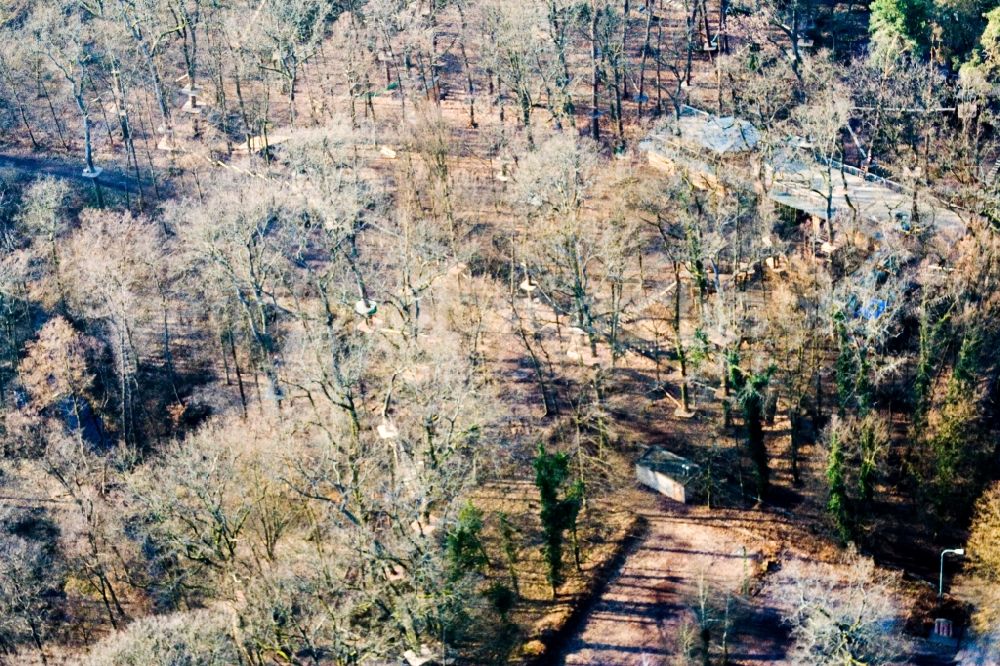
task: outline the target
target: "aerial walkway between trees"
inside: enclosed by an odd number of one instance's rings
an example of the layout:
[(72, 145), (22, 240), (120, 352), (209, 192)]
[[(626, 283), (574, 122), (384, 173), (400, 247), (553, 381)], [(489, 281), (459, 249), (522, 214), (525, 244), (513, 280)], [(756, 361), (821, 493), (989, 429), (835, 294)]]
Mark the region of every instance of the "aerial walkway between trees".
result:
[[(927, 189), (914, 188), (864, 171), (823, 154), (807, 139), (789, 137), (768, 141), (755, 126), (743, 119), (718, 116), (684, 104), (677, 117), (646, 137), (639, 147), (652, 165), (665, 171), (684, 170), (695, 186), (704, 189), (728, 189), (738, 183), (762, 191), (767, 198), (807, 219), (826, 234), (830, 252), (837, 247), (830, 223), (836, 219), (854, 219), (867, 225), (891, 225), (908, 234), (932, 228), (947, 242), (953, 243), (962, 237), (975, 214), (942, 201)], [(751, 182), (752, 163), (757, 160), (763, 160), (760, 182)]]

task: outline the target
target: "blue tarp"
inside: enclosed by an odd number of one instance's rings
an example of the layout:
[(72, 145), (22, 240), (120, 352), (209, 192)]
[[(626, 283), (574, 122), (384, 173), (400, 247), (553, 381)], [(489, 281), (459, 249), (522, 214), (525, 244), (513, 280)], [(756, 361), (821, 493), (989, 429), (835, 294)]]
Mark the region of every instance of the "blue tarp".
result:
[(867, 320), (873, 320), (877, 319), (885, 313), (887, 306), (887, 302), (883, 299), (873, 299), (859, 309), (858, 315)]

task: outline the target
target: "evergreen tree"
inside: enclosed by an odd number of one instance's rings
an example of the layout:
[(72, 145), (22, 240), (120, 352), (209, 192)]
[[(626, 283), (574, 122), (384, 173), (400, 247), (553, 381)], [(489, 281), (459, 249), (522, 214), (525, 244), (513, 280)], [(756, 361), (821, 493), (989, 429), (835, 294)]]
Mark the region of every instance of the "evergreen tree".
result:
[(900, 46), (907, 50), (922, 54), (926, 53), (930, 45), (932, 24), (934, 13), (934, 5), (932, 0), (874, 0), (871, 5), (870, 29), (875, 42), (885, 48)]
[(851, 345), (844, 319), (843, 313), (837, 313), (834, 318), (839, 350), (835, 366), (838, 415), (844, 417), (851, 400), (858, 371), (857, 357)]
[(849, 506), (844, 475), (844, 453), (840, 435), (834, 430), (830, 436), (830, 451), (826, 474), (829, 487), (829, 496), (827, 508), (834, 522), (839, 537), (845, 543), (852, 541), (853, 531), (851, 525)]
[(460, 509), (457, 524), (448, 534), (446, 538), (446, 546), (451, 569), (452, 580), (456, 580), (466, 574), (480, 570), (490, 563), (481, 541), (482, 521), (482, 512), (469, 502)]
[(763, 500), (769, 490), (769, 464), (763, 429), (766, 393), (771, 379), (776, 371), (776, 366), (771, 366), (761, 373), (755, 373), (747, 377), (739, 367), (732, 366), (732, 383), (737, 389), (737, 399), (742, 409), (750, 456), (755, 468), (758, 500)]
[(969, 509), (982, 484), (990, 447), (988, 441), (983, 440), (981, 431), (982, 417), (981, 397), (978, 387), (980, 375), (980, 341), (977, 332), (970, 332), (963, 337), (944, 400), (930, 429), (929, 440), (932, 467), (929, 472), (929, 482), (923, 486), (936, 510), (936, 516), (942, 521)]
[(876, 431), (876, 422), (871, 418), (867, 418), (862, 422), (859, 440), (859, 450), (860, 458), (858, 476), (858, 489), (861, 500), (865, 503), (870, 503), (874, 496), (874, 487), (877, 468), (877, 461), (881, 446)]
[(515, 594), (520, 594), (519, 579), (516, 568), (518, 560), (518, 549), (515, 540), (515, 529), (506, 513), (501, 512), (499, 515), (499, 526), (501, 538), (501, 546), (503, 551), (512, 585)]
[(579, 548), (576, 536), (578, 515), (583, 502), (583, 483), (578, 480), (567, 491), (563, 499), (559, 499), (559, 490), (569, 474), (569, 457), (564, 453), (549, 454), (545, 450), (544, 445), (540, 443), (533, 464), (536, 475), (535, 482), (540, 494), (541, 506), (540, 516), (544, 535), (543, 553), (547, 566), (547, 576), (554, 598), (558, 587), (564, 580), (562, 569), (562, 555), (565, 531), (570, 530), (573, 537), (574, 555), (579, 566)]

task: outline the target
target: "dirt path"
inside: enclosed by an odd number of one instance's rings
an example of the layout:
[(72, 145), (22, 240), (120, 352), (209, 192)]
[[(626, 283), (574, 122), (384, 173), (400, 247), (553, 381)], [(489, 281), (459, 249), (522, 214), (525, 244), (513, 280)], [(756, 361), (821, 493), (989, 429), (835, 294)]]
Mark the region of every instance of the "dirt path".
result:
[[(49, 157), (45, 158), (10, 154), (0, 154), (0, 169), (5, 168), (14, 170), (33, 175), (46, 175), (73, 181), (90, 186), (92, 181), (82, 175), (82, 166), (74, 162), (60, 160)], [(100, 183), (104, 188), (125, 192), (135, 192), (135, 180), (121, 173), (111, 169), (107, 169), (101, 174)]]
[(627, 557), (621, 569), (599, 597), (574, 637), (570, 639), (555, 662), (564, 665), (634, 665), (649, 666), (669, 663), (671, 656), (683, 652), (685, 634), (696, 645), (700, 644), (697, 627), (699, 590), (705, 588), (713, 619), (712, 653), (720, 652), (724, 610), (730, 598), (730, 615), (739, 631), (730, 628), (728, 639), (731, 664), (777, 664), (783, 660), (786, 635), (773, 608), (748, 608), (739, 597), (759, 563), (761, 539), (752, 530), (739, 525), (747, 521), (770, 522), (770, 516), (757, 512), (708, 510), (703, 507), (678, 505), (651, 493), (637, 492), (636, 500), (649, 524), (647, 534)]

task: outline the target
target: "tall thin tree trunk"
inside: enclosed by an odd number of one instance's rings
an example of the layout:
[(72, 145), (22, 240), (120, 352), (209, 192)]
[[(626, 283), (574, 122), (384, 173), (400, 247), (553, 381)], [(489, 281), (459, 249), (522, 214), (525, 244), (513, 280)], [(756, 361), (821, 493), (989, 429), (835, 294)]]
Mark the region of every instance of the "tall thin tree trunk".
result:
[(600, 75), (599, 54), (598, 37), (597, 33), (598, 25), (598, 15), (597, 0), (591, 0), (591, 15), (590, 30), (591, 52), (592, 78), (592, 102), (591, 135), (594, 140), (599, 140), (600, 136), (599, 111), (599, 91)]
[(646, 14), (646, 22), (639, 71), (638, 106), (638, 119), (642, 121), (644, 105), (646, 101), (645, 88), (645, 71), (651, 45), (652, 26), (655, 8), (655, 0), (646, 0), (645, 8)]

